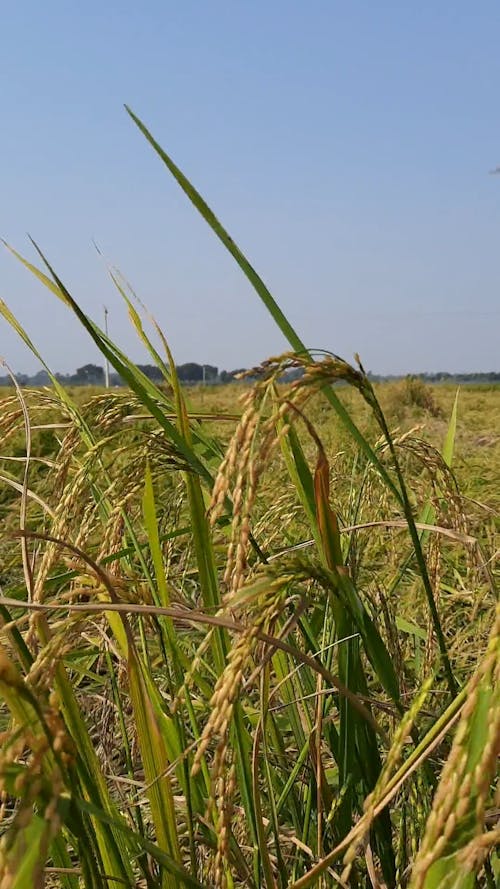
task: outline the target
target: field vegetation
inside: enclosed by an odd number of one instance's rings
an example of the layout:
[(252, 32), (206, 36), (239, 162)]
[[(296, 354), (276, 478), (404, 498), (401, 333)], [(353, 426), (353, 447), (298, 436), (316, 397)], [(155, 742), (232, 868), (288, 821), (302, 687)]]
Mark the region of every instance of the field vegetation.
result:
[[(270, 889), (341, 886), (469, 889), (496, 886), (500, 877), (497, 770), (500, 741), (500, 613), (497, 594), (500, 455), (500, 390), (496, 387), (431, 387), (418, 380), (373, 386), (359, 361), (350, 364), (330, 353), (310, 355), (261, 280), (202, 199), (138, 120), (134, 118), (174, 177), (249, 278), (291, 347), (252, 371), (252, 380), (222, 387), (181, 388), (172, 355), (160, 329), (111, 272), (143, 345), (164, 376), (159, 385), (144, 375), (80, 308), (41, 252), (38, 267), (17, 256), (78, 318), (128, 388), (124, 390), (68, 389), (54, 376), (48, 389), (21, 389), (14, 379), (1, 400), (0, 788), (1, 793), (0, 889), (139, 887), (266, 887)], [(1, 311), (40, 360), (35, 344), (3, 303)], [(303, 371), (293, 383), (281, 385), (284, 370)]]

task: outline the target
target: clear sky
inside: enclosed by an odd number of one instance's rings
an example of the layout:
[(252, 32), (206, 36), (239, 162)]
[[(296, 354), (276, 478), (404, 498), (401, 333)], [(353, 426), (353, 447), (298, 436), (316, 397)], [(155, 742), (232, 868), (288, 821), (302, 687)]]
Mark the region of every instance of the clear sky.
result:
[[(237, 266), (194, 210), (122, 108), (126, 101), (195, 184), (249, 258), (307, 344), (350, 357), (358, 350), (366, 367), (378, 372), (500, 370), (500, 176), (488, 175), (500, 162), (500, 7), (498, 0), (392, 0), (143, 0), (19, 0), (2, 6), (0, 36), (1, 125), (0, 136), (0, 235), (33, 259), (26, 231), (37, 240), (72, 293), (95, 319), (102, 319), (102, 304), (109, 306), (110, 331), (137, 361), (146, 360), (91, 241), (95, 239), (108, 259), (118, 266), (160, 321), (178, 361), (208, 362), (226, 369), (250, 365), (284, 349), (286, 344)], [(75, 319), (5, 251), (0, 251), (0, 293), (28, 330), (53, 369), (69, 371), (99, 356)], [(16, 370), (33, 371), (37, 364), (0, 320), (0, 352)]]

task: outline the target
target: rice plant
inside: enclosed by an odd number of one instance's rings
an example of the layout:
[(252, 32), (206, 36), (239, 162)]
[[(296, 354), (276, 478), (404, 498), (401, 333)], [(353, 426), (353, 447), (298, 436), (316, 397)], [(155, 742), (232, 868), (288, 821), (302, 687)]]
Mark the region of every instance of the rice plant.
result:
[(14, 389), (1, 403), (2, 553), (0, 659), (1, 889), (37, 887), (267, 887), (273, 889), (313, 887), (494, 887), (499, 879), (497, 759), (500, 745), (500, 613), (496, 588), (495, 512), (463, 494), (453, 465), (460, 401), (456, 398), (439, 448), (415, 428), (393, 428), (360, 361), (352, 365), (330, 352), (310, 354), (257, 273), (195, 189), (136, 116), (128, 112), (167, 168), (241, 268), (290, 344), (290, 351), (254, 368), (228, 407), (239, 418), (226, 426), (219, 412), (205, 414), (179, 383), (171, 350), (161, 330), (112, 269), (110, 274), (140, 340), (163, 375), (165, 386), (153, 383), (82, 310), (38, 247), (39, 267), (11, 251), (76, 317), (129, 388), (92, 394), (83, 402), (61, 385), (4, 302), (0, 311), (51, 375), (52, 387), (44, 391)]

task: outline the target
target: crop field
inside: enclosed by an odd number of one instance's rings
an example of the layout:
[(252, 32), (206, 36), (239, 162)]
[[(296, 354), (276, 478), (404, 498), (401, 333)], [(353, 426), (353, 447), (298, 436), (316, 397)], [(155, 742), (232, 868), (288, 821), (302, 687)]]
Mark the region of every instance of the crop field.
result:
[[(248, 262), (187, 180), (135, 120), (180, 185), (246, 274), (290, 344), (290, 352), (266, 361), (238, 384), (187, 389), (180, 386), (170, 350), (154, 321), (151, 337), (137, 305), (123, 292), (138, 336), (165, 377), (158, 387), (82, 311), (41, 253), (39, 268), (25, 264), (76, 316), (128, 387), (114, 390), (65, 389), (54, 376), (50, 389), (6, 389), (0, 401), (0, 774), (1, 804), (0, 889), (157, 887), (301, 889), (336, 886), (379, 889), (468, 889), (497, 886), (500, 878), (497, 765), (500, 743), (500, 611), (498, 607), (500, 479), (500, 387), (429, 387), (416, 379), (374, 386), (358, 361), (350, 364), (329, 353), (310, 355)], [(37, 349), (3, 303), (2, 312), (34, 354)]]

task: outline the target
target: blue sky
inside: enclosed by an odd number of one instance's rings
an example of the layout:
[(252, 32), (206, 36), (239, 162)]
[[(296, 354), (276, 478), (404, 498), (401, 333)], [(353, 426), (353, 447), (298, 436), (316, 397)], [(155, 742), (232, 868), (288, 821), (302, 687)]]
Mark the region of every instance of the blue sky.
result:
[[(177, 361), (209, 362), (226, 369), (253, 364), (287, 346), (243, 275), (196, 213), (122, 108), (127, 101), (192, 180), (262, 276), (308, 346), (329, 349), (349, 359), (358, 350), (366, 367), (379, 372), (500, 370), (500, 178), (488, 174), (500, 161), (500, 6), (496, 0), (421, 2), (305, 0), (181, 0), (119, 1), (19, 0), (4, 7), (0, 35), (0, 78), (3, 86), (0, 152), (0, 235), (33, 259), (26, 232), (34, 236), (74, 296), (91, 315), (100, 320), (104, 303), (109, 307), (111, 332), (136, 360), (146, 360), (91, 241), (120, 269), (162, 324)], [(98, 356), (72, 316), (3, 250), (0, 254), (0, 294), (24, 324), (53, 369), (68, 371)], [(2, 321), (0, 328), (0, 353), (15, 370), (35, 370), (36, 363)]]

